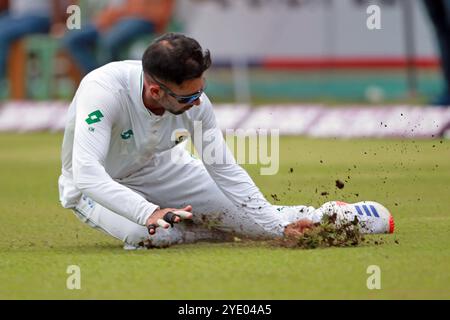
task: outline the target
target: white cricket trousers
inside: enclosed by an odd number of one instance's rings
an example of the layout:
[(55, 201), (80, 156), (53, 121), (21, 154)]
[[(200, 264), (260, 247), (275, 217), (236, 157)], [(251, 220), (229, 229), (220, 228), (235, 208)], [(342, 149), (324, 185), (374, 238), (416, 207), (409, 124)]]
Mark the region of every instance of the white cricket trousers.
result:
[[(100, 230), (122, 241), (127, 245), (136, 246), (143, 241), (149, 239), (153, 246), (160, 247), (180, 243), (187, 243), (202, 240), (226, 240), (232, 238), (231, 235), (243, 236), (253, 238), (269, 238), (274, 236), (250, 219), (243, 206), (238, 208), (228, 200), (209, 175), (201, 161), (192, 157), (187, 151), (182, 149), (185, 165), (174, 165), (170, 160), (170, 153), (166, 152), (155, 158), (155, 165), (148, 172), (144, 170), (137, 175), (117, 181), (140, 194), (149, 201), (158, 205), (162, 208), (182, 208), (188, 205), (192, 205), (193, 219), (192, 223), (182, 222), (169, 229), (157, 228), (155, 235), (149, 235), (146, 227), (135, 223), (120, 215), (100, 205), (88, 197), (83, 195), (73, 210), (78, 218), (92, 227)], [(280, 214), (283, 220), (290, 223), (306, 217), (317, 222), (321, 217), (315, 217), (314, 208), (305, 206), (274, 206), (273, 214)]]

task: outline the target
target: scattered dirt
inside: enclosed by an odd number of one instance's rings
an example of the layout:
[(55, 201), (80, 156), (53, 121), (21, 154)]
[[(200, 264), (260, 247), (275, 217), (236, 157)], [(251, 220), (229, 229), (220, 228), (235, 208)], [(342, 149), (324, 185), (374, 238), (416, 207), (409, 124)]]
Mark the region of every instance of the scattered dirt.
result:
[(276, 245), (291, 248), (296, 248), (311, 249), (325, 247), (345, 247), (356, 246), (366, 241), (359, 227), (357, 216), (353, 221), (338, 225), (336, 223), (336, 215), (329, 216), (325, 215), (323, 218), (321, 223), (316, 223), (313, 228), (307, 230), (300, 236), (285, 237), (285, 238), (273, 241)]
[(277, 195), (278, 194), (271, 194), (271, 196), (275, 202), (276, 201), (279, 202), (280, 200)]
[(343, 189), (345, 185), (342, 181), (338, 180), (336, 180), (335, 183), (337, 188), (339, 189)]

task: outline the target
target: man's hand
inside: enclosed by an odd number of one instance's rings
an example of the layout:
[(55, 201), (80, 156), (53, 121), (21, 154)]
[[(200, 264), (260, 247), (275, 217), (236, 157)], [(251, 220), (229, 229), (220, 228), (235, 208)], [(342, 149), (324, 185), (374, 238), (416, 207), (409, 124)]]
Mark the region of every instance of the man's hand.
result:
[(180, 209), (171, 208), (159, 209), (154, 211), (147, 221), (146, 224), (150, 234), (152, 235), (156, 232), (156, 228), (160, 226), (167, 229), (174, 223), (179, 223), (183, 219), (192, 219), (192, 206), (189, 205), (185, 207)]
[(314, 228), (314, 224), (311, 220), (307, 219), (302, 219), (297, 221), (286, 226), (284, 232), (284, 236), (287, 237), (296, 237), (300, 236), (308, 229)]

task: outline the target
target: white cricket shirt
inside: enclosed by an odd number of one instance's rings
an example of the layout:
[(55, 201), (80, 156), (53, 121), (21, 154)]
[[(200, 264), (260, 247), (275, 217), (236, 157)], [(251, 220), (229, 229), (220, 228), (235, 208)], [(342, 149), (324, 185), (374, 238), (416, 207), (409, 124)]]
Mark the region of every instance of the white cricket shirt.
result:
[[(275, 209), (267, 202), (245, 170), (236, 164), (217, 126), (211, 103), (204, 93), (201, 97), (201, 105), (193, 107), (180, 115), (174, 115), (166, 111), (162, 116), (157, 116), (149, 112), (142, 101), (143, 73), (141, 61), (123, 61), (110, 63), (88, 74), (82, 81), (69, 108), (62, 149), (62, 173), (59, 180), (60, 200), (64, 208), (74, 208), (83, 193), (101, 205), (141, 225), (145, 225), (148, 218), (158, 207), (158, 203), (151, 203), (139, 194), (118, 182), (131, 174), (138, 175), (151, 165), (153, 156), (175, 147), (174, 133), (184, 129), (189, 133), (198, 152), (213, 143), (215, 150), (222, 150), (228, 160), (226, 164), (204, 161), (208, 173), (231, 202), (245, 210), (253, 220), (279, 236), (287, 223), (281, 220)], [(194, 132), (194, 123), (201, 123), (203, 135), (196, 139)], [(166, 181), (173, 184), (176, 191), (176, 181)]]

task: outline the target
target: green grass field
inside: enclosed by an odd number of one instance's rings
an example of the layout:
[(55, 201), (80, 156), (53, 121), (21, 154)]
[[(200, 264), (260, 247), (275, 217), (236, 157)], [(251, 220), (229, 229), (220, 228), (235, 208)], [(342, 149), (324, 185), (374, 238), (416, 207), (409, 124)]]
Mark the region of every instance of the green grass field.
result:
[[(351, 298), (361, 299), (450, 298), (450, 142), (435, 140), (418, 141), (382, 140), (347, 140), (292, 138), (281, 138), (280, 171), (277, 176), (259, 176), (257, 166), (246, 167), (269, 200), (274, 193), (280, 200), (277, 204), (309, 204), (317, 206), (326, 201), (339, 199), (353, 202), (365, 199), (377, 200), (390, 208), (396, 220), (396, 234), (387, 236), (372, 236), (384, 240), (382, 245), (368, 244), (359, 247), (306, 250), (280, 248), (264, 243), (204, 243), (174, 246), (170, 248), (144, 251), (124, 251), (120, 242), (82, 224), (71, 212), (60, 207), (58, 202), (57, 181), (60, 169), (59, 154), (62, 134), (0, 134), (0, 299), (92, 299), (96, 298), (151, 299), (276, 299)], [(68, 265), (78, 265), (81, 269), (81, 290), (67, 290), (66, 285)], [(366, 272), (368, 265), (378, 265), (381, 269), (381, 290), (367, 290), (366, 281), (369, 276)], [(343, 189), (337, 189), (334, 184), (336, 179), (347, 180)]]

